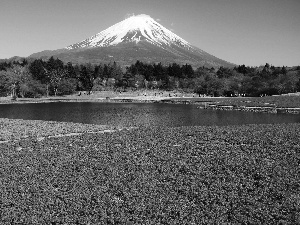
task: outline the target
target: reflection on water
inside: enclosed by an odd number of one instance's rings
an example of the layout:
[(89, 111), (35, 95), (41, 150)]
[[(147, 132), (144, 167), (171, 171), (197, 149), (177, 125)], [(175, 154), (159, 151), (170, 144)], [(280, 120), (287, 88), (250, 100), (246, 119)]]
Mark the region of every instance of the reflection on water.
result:
[(0, 105), (0, 117), (5, 118), (31, 119), (34, 120), (45, 120), (86, 123), (95, 124), (103, 124), (117, 126), (184, 126), (219, 125), (257, 124), (274, 123), (291, 123), (300, 122), (300, 115), (282, 114), (250, 113), (250, 112), (209, 110), (197, 109), (195, 105), (139, 103), (91, 103), (85, 102), (83, 103), (60, 103), (16, 104), (4, 104)]

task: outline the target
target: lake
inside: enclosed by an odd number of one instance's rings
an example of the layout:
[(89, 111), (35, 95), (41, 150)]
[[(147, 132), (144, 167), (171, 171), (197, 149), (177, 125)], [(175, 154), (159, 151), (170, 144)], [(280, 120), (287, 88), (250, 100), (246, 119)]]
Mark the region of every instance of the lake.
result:
[(117, 126), (166, 126), (170, 127), (185, 126), (228, 125), (256, 124), (291, 123), (300, 123), (300, 115), (284, 114), (276, 114), (258, 113), (235, 111), (224, 111), (218, 110), (198, 109), (196, 105), (170, 104), (140, 103), (119, 103), (71, 102), (52, 102), (50, 103), (7, 104), (0, 104), (0, 117), (4, 118), (34, 120), (61, 121), (66, 122), (75, 122), (93, 124), (99, 124)]

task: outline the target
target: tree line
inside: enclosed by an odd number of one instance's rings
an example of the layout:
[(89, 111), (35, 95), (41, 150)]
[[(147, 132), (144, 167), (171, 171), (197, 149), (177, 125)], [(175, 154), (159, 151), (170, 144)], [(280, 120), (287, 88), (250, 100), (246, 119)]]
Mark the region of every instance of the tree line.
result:
[(19, 97), (31, 97), (52, 96), (73, 94), (82, 91), (89, 93), (96, 91), (103, 91), (107, 90), (122, 91), (142, 89), (156, 89), (172, 91), (173, 90), (198, 93), (199, 95), (214, 96), (255, 96), (276, 95), (300, 91), (300, 66), (291, 68), (284, 67), (275, 67), (268, 64), (258, 67), (249, 67), (244, 65), (240, 65), (233, 68), (224, 68), (226, 67), (214, 68), (201, 67), (194, 69), (190, 64), (180, 65), (176, 63), (168, 65), (163, 65), (160, 63), (145, 63), (138, 61), (134, 64), (123, 68), (115, 62), (107, 64), (80, 64), (64, 63), (60, 60), (52, 57), (47, 60), (37, 59), (29, 61), (25, 59), (20, 61), (4, 62), (0, 63), (0, 96), (8, 96), (13, 94)]

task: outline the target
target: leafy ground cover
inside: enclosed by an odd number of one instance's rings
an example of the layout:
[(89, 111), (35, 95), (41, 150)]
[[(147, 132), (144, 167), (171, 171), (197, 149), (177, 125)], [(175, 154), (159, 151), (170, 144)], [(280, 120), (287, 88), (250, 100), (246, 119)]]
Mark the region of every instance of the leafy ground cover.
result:
[(0, 142), (17, 140), (27, 138), (42, 138), (50, 136), (63, 135), (72, 133), (93, 132), (102, 131), (104, 130), (115, 129), (115, 128), (103, 125), (97, 125), (63, 122), (48, 121), (32, 120), (13, 119), (0, 118)]
[(300, 173), (300, 124), (277, 124), (275, 125), (252, 125), (220, 127), (214, 126), (208, 127), (148, 128), (100, 134), (85, 134), (78, 136), (68, 136), (38, 140), (30, 138), (0, 144), (0, 224), (182, 224), (296, 224), (300, 222)]

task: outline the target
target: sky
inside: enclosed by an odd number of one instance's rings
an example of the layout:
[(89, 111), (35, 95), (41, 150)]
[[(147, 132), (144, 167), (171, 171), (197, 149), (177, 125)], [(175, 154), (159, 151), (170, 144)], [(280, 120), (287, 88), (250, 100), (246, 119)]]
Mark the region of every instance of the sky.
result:
[(118, 0), (0, 0), (0, 59), (16, 56), (26, 57), (33, 53), (45, 50), (52, 50), (59, 49), (83, 40), (123, 20), (130, 15), (146, 14), (157, 20), (162, 25), (193, 45), (217, 57), (232, 63), (249, 66), (259, 66), (268, 63), (275, 66), (293, 66), (300, 65), (300, 0)]

